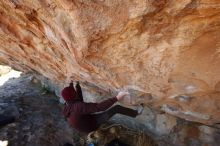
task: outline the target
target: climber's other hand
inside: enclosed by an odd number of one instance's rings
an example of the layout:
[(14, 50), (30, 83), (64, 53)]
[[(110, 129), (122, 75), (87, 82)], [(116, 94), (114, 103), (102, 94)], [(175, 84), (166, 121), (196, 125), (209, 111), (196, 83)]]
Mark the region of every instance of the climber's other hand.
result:
[(128, 92), (120, 91), (116, 97), (118, 100), (119, 101), (123, 99), (126, 95), (130, 95), (129, 94)]

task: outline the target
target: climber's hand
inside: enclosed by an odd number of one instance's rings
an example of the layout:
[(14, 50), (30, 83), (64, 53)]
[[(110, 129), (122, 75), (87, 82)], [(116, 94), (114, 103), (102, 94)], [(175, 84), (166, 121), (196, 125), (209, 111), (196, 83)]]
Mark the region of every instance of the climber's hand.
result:
[(77, 85), (81, 84), (79, 82), (79, 81), (70, 80), (72, 81), (70, 83)]
[(126, 95), (130, 95), (129, 94), (128, 92), (120, 91), (116, 97), (118, 100), (119, 101), (123, 99)]
[(71, 79), (71, 83), (70, 81), (69, 85), (71, 88), (73, 85), (73, 81)]

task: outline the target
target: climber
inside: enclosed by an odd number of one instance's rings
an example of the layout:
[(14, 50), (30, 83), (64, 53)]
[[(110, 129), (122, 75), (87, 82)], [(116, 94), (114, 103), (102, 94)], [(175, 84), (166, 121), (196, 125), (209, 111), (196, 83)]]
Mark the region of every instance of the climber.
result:
[(122, 100), (125, 96), (129, 94), (128, 92), (119, 92), (117, 96), (110, 98), (99, 103), (87, 103), (83, 101), (82, 91), (78, 81), (75, 87), (77, 89), (75, 90), (72, 82), (71, 84), (70, 82), (69, 86), (64, 88), (61, 93), (63, 98), (66, 101), (65, 106), (63, 110), (63, 113), (65, 117), (70, 125), (72, 127), (81, 132), (88, 133), (92, 131), (95, 131), (100, 126), (105, 123), (113, 116), (118, 113), (121, 114), (132, 117), (135, 117), (143, 112), (143, 105), (141, 105), (135, 110), (117, 105), (116, 105), (111, 108), (110, 107), (115, 103), (118, 101)]

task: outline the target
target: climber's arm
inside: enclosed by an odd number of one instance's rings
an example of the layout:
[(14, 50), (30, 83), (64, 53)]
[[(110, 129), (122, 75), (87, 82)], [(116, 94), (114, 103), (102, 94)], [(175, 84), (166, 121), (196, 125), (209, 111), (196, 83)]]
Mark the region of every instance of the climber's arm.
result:
[(79, 102), (75, 103), (71, 109), (73, 110), (73, 112), (80, 114), (89, 114), (97, 112), (104, 111), (111, 107), (116, 101), (117, 103), (117, 99), (118, 98), (114, 97), (103, 101), (99, 103), (89, 103)]
[(76, 85), (76, 90), (78, 97), (80, 101), (84, 101), (83, 98), (81, 87), (78, 81)]
[(72, 105), (71, 106), (71, 111), (78, 114), (89, 114), (97, 112), (104, 111), (111, 107), (114, 103), (123, 99), (124, 97), (125, 96), (129, 94), (128, 92), (119, 92), (117, 96), (115, 97), (110, 98), (99, 103), (89, 103), (81, 102), (77, 102)]

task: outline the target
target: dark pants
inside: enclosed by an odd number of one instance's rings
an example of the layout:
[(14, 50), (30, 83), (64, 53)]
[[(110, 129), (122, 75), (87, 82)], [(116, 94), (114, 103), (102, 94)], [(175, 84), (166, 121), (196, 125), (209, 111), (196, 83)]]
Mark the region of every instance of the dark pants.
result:
[(105, 123), (113, 116), (116, 114), (120, 114), (125, 115), (130, 117), (134, 117), (133, 118), (137, 116), (138, 114), (139, 113), (135, 110), (128, 108), (118, 105), (115, 105), (115, 106), (106, 111), (102, 112), (103, 113), (94, 114), (95, 117), (97, 121), (98, 126), (100, 126)]
[(0, 115), (0, 126), (4, 126), (11, 123), (15, 122), (16, 118), (12, 116), (8, 116)]

